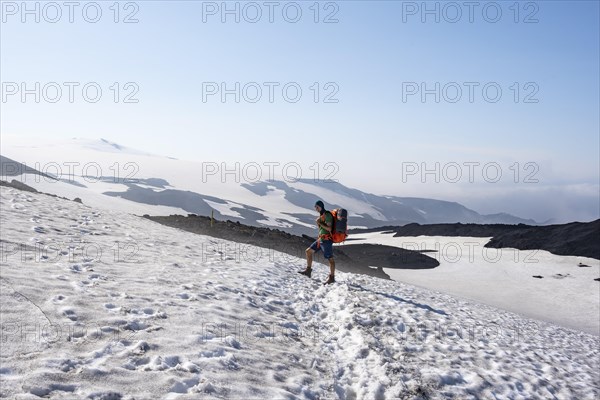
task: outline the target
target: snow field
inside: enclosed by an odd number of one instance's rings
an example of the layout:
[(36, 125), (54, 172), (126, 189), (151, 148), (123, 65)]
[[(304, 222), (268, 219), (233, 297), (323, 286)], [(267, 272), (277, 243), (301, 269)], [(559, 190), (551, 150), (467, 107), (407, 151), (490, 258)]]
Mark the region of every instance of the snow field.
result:
[[(599, 342), (598, 337), (411, 285), (338, 272), (335, 285), (321, 286), (329, 269), (317, 264), (311, 280), (296, 273), (305, 262), (282, 255), (273, 259), (264, 257), (252, 262), (220, 253), (215, 245), (213, 258), (205, 252), (221, 240), (174, 229), (122, 212), (102, 211), (77, 203), (2, 187), (0, 191), (2, 247), (0, 283), (2, 339), (0, 396), (17, 399), (44, 398), (132, 399), (255, 398), (287, 399), (496, 398), (566, 398), (593, 399), (599, 395)], [(36, 248), (63, 243), (56, 252), (36, 253)], [(82, 247), (99, 251), (81, 252)]]

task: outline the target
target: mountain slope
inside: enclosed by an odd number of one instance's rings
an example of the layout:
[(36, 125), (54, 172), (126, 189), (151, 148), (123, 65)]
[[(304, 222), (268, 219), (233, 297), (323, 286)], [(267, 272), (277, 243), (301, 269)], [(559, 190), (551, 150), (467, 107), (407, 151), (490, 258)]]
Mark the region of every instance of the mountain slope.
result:
[(169, 228), (131, 214), (104, 210), (48, 196), (0, 187), (3, 256), (0, 264), (2, 336), (0, 396), (8, 397), (149, 399), (160, 398), (307, 398), (373, 399), (392, 398), (570, 398), (589, 399), (599, 396), (599, 337), (524, 318), (511, 313), (407, 285), (370, 277), (338, 273), (338, 283), (324, 288), (320, 283), (327, 273), (324, 265), (316, 265), (316, 281), (297, 275), (304, 261), (252, 246), (242, 252), (235, 243)]
[[(216, 219), (228, 219), (255, 226), (267, 226), (281, 228), (296, 234), (311, 234), (314, 230), (314, 211), (312, 207), (316, 199), (321, 198), (329, 208), (344, 207), (350, 211), (350, 226), (368, 228), (391, 224), (460, 222), (479, 223), (536, 223), (505, 214), (484, 216), (457, 203), (430, 199), (375, 195), (347, 187), (338, 182), (304, 179), (292, 181), (273, 173), (273, 180), (245, 180), (243, 173), (223, 174), (223, 168), (215, 163), (190, 162), (146, 153), (104, 140), (75, 139), (59, 142), (18, 142), (2, 139), (2, 162), (3, 180), (16, 179), (41, 191), (70, 198), (79, 197), (87, 204), (140, 214), (162, 215), (194, 213), (204, 215), (214, 212)], [(11, 174), (11, 178), (5, 177), (4, 171), (21, 171), (20, 175)], [(46, 176), (32, 175), (31, 168), (37, 169)], [(209, 174), (210, 167), (219, 169)], [(49, 179), (49, 175), (56, 176), (59, 180)]]

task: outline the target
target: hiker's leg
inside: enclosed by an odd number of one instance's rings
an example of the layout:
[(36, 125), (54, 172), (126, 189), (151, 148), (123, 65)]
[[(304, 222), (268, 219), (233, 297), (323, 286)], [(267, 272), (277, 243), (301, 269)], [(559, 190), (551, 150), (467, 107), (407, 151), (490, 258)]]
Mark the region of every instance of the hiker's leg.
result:
[(307, 267), (308, 269), (312, 268), (313, 254), (314, 252), (315, 251), (310, 248), (307, 248), (306, 251)]
[(328, 259), (330, 267), (330, 275), (334, 276), (335, 272), (335, 262), (333, 256), (333, 242), (331, 241), (324, 241), (322, 244), (324, 255), (325, 258)]
[(307, 265), (307, 269), (311, 269), (312, 268), (313, 256), (314, 253), (320, 251), (321, 247), (318, 239), (317, 241), (313, 242), (306, 250)]

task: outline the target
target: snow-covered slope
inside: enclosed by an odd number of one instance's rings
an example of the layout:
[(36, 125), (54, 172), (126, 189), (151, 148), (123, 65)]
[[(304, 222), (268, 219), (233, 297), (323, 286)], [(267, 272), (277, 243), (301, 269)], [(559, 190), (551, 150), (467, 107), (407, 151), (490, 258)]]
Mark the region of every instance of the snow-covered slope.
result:
[(393, 237), (394, 233), (373, 232), (353, 235), (349, 245), (364, 243), (378, 244), (426, 252), (427, 256), (435, 258), (440, 264), (437, 268), (427, 269), (383, 269), (392, 279), (467, 298), (534, 318), (541, 319), (600, 336), (600, 282), (594, 280), (600, 278), (600, 260), (584, 257), (554, 255), (544, 250), (521, 250), (510, 248), (497, 249), (484, 247), (490, 238), (465, 237), (425, 236), (411, 237), (405, 236)]
[(455, 398), (460, 399), (523, 398), (595, 399), (599, 394), (599, 337), (525, 318), (515, 314), (410, 285), (363, 276), (337, 273), (337, 283), (326, 288), (319, 283), (326, 276), (326, 267), (318, 264), (312, 281), (296, 273), (305, 263), (283, 254), (172, 229), (123, 212), (110, 211), (42, 195), (0, 187), (2, 256), (0, 268), (2, 337), (0, 396), (9, 398), (96, 399), (298, 398), (321, 399)]
[[(214, 209), (217, 219), (229, 219), (251, 225), (278, 227), (294, 233), (313, 233), (314, 211), (312, 206), (317, 198), (323, 199), (329, 207), (342, 206), (350, 211), (350, 225), (354, 227), (376, 227), (384, 225), (409, 223), (474, 222), (536, 223), (504, 214), (500, 217), (481, 215), (457, 203), (437, 200), (374, 195), (323, 179), (302, 179), (295, 182), (292, 171), (283, 176), (283, 168), (255, 163), (259, 168), (253, 168), (251, 163), (237, 166), (233, 163), (195, 162), (180, 160), (146, 153), (105, 140), (76, 139), (57, 141), (21, 139), (5, 135), (2, 140), (2, 155), (12, 161), (3, 161), (2, 179), (16, 179), (39, 190), (70, 198), (79, 197), (86, 203), (94, 206), (127, 211), (140, 215), (145, 214), (162, 215), (194, 213), (208, 216)], [(60, 176), (61, 182), (29, 174), (15, 163), (20, 163), (52, 176)]]

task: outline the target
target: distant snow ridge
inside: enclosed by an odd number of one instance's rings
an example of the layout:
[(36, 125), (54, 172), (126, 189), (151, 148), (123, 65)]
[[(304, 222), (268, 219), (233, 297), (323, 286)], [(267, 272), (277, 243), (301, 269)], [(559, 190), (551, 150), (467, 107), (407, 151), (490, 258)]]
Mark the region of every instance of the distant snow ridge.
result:
[[(223, 220), (230, 219), (247, 225), (277, 227), (295, 234), (315, 234), (313, 206), (316, 199), (322, 199), (328, 208), (342, 207), (348, 209), (350, 226), (372, 228), (387, 225), (402, 225), (412, 222), (422, 223), (519, 223), (536, 224), (536, 222), (507, 214), (483, 215), (458, 203), (433, 199), (375, 195), (345, 186), (340, 182), (323, 179), (306, 178), (307, 169), (302, 180), (287, 176), (279, 166), (274, 172), (269, 168), (259, 171), (261, 178), (254, 179), (244, 173), (245, 168), (237, 163), (195, 162), (175, 159), (145, 152), (118, 144), (107, 139), (74, 138), (66, 140), (47, 138), (31, 138), (4, 135), (2, 142), (3, 170), (18, 171), (10, 174), (11, 178), (34, 187), (39, 191), (69, 198), (79, 197), (86, 204), (110, 210), (117, 209), (140, 215), (146, 214), (155, 215), (187, 214), (210, 215), (213, 211), (216, 219)], [(58, 176), (61, 180), (41, 179), (21, 164), (51, 176)]]
[(404, 284), (338, 272), (336, 285), (321, 286), (327, 267), (316, 264), (312, 281), (296, 273), (304, 261), (249, 246), (241, 256), (234, 243), (169, 228), (126, 213), (102, 211), (77, 203), (0, 187), (3, 256), (0, 265), (0, 299), (2, 331), (0, 396), (13, 399), (42, 397), (53, 399), (193, 399), (197, 398), (244, 399), (405, 399), (547, 399), (593, 399), (599, 396), (599, 337), (528, 319), (503, 311)]

